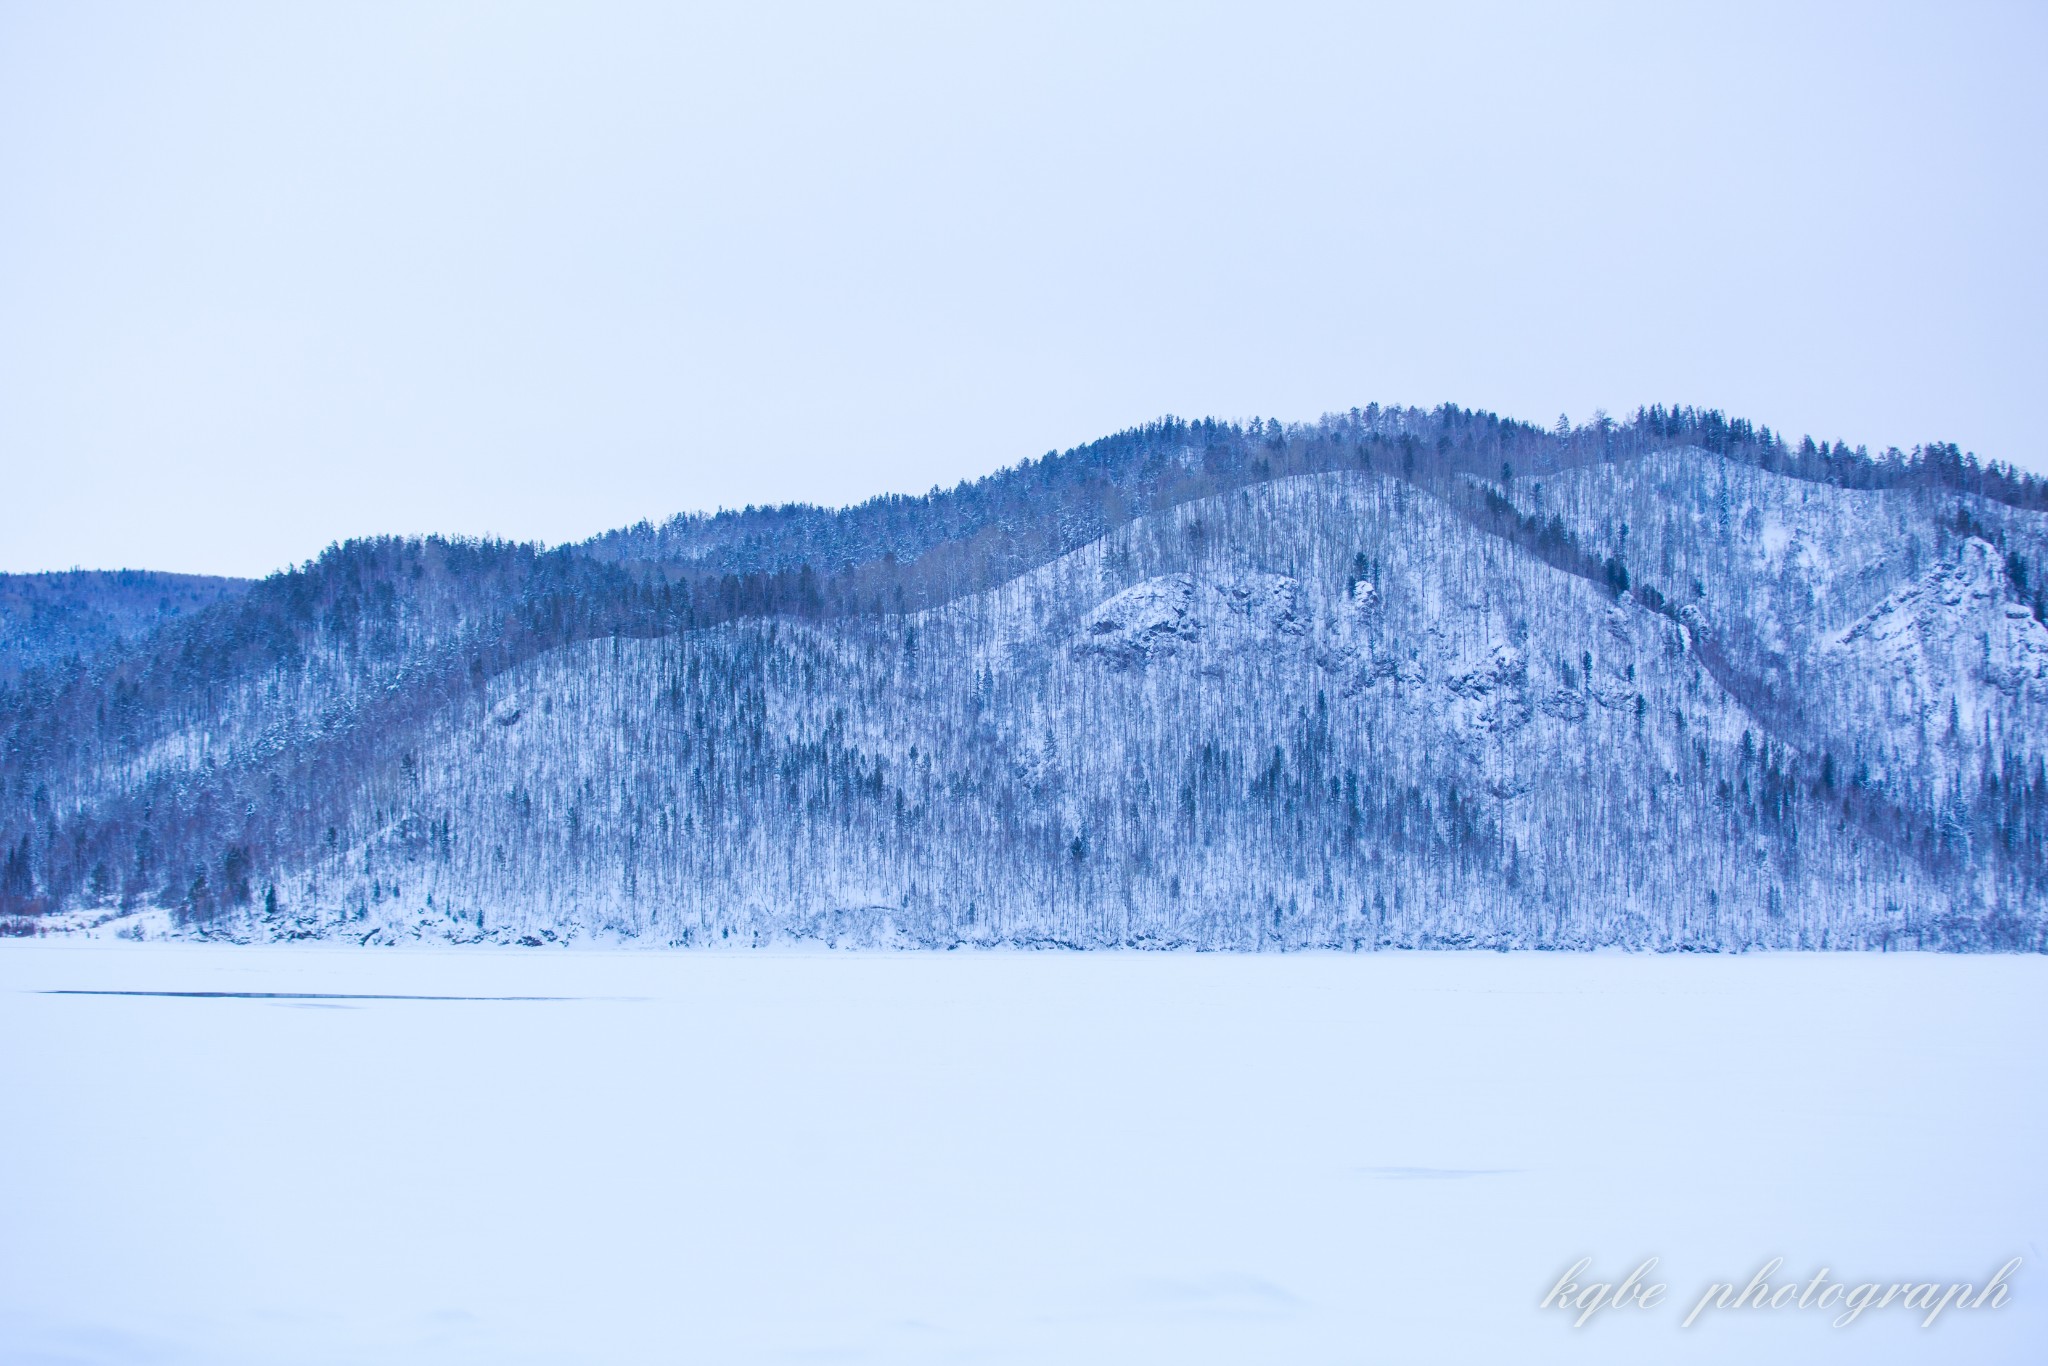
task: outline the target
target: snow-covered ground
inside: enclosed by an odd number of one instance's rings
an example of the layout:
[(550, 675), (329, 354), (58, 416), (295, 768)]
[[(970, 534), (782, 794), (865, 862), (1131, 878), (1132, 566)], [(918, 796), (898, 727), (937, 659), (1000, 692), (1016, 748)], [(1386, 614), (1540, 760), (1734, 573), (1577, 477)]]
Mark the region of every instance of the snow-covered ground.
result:
[[(2019, 1362), (2048, 1339), (2048, 963), (2037, 957), (1485, 955), (816, 954), (268, 948), (74, 941), (0, 944), (0, 1358), (10, 1362), (776, 1362)], [(1946, 1313), (1931, 1330), (1895, 1306), (1836, 1331), (1822, 1312), (1732, 1310), (1678, 1326), (1701, 1290), (1779, 1256), (1787, 1279), (1979, 1281), (2013, 1256), (2025, 1258), (2002, 1309)], [(1573, 1328), (1537, 1302), (1576, 1258), (1613, 1278), (1654, 1254), (1667, 1302)], [(80, 991), (312, 993), (435, 999), (50, 994)]]

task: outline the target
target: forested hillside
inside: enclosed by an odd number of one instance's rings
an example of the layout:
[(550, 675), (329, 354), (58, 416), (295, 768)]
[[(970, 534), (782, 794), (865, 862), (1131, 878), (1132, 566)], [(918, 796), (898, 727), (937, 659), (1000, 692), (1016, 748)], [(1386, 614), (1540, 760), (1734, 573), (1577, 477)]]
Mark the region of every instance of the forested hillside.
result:
[(147, 635), (170, 621), (239, 594), (248, 586), (247, 580), (131, 570), (107, 571), (72, 570), (52, 573), (0, 575), (0, 680), (13, 679), (29, 668), (59, 668), (101, 653), (113, 645)]
[(2042, 948), (2048, 899), (2048, 486), (1940, 444), (1872, 456), (1684, 408), (1548, 429), (1451, 408), (1355, 411), (1299, 426), (1166, 421), (925, 496), (674, 518), (556, 549), (433, 539), (359, 541), (62, 667), (29, 667), (1, 693), (0, 910), (17, 933), (92, 924), (213, 935), (545, 941), (598, 935), (677, 944), (781, 942), (1267, 947), (1505, 946)]

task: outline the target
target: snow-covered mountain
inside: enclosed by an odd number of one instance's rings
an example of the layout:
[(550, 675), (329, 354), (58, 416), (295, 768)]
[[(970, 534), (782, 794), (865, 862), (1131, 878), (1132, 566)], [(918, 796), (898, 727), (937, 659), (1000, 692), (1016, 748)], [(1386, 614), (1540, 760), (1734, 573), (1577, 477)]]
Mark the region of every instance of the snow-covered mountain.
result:
[(1694, 948), (1907, 946), (2042, 948), (2048, 916), (2048, 629), (2041, 620), (2048, 524), (2041, 485), (1934, 449), (1905, 460), (1803, 446), (1688, 410), (1558, 434), (1449, 410), (1358, 413), (1295, 429), (1168, 423), (947, 492), (833, 513), (808, 508), (636, 528), (563, 553), (422, 541), (342, 548), (193, 626), (107, 654), (81, 679), (37, 677), (8, 695), (7, 893), (19, 928), (144, 925), (232, 936), (533, 941), (594, 937), (656, 942), (1367, 948), (1404, 945)]

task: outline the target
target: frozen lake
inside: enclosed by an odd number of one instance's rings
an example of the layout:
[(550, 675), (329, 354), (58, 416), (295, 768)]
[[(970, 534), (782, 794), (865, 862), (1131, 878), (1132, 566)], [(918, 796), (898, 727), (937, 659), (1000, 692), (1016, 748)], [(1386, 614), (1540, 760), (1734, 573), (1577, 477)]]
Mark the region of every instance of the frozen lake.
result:
[[(778, 954), (287, 949), (51, 942), (1, 942), (0, 1352), (8, 1362), (1103, 1362), (2021, 1362), (2048, 1343), (2048, 960), (1917, 956)], [(1821, 1312), (1730, 1310), (1678, 1326), (1708, 1282), (1741, 1281), (1776, 1255), (1787, 1279), (1980, 1281), (2013, 1256), (2025, 1258), (2002, 1309), (1947, 1313), (1931, 1330), (1895, 1306), (1838, 1331)], [(1654, 1254), (1670, 1299), (1578, 1329), (1536, 1305), (1568, 1264), (1589, 1254), (1610, 1280)], [(297, 997), (51, 993), (307, 993)]]

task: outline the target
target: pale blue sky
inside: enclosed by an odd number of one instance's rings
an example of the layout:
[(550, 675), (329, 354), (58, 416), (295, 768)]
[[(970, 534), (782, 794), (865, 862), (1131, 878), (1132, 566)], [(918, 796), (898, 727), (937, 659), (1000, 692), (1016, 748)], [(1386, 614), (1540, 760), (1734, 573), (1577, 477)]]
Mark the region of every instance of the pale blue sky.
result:
[(1791, 432), (1879, 445), (1943, 438), (2040, 470), (2048, 467), (2039, 403), (2047, 373), (2048, 6), (1146, 6), (122, 5), (1, 3), (0, 40), (0, 570), (120, 566), (260, 574), (353, 533), (440, 530), (563, 540), (684, 509), (925, 489), (1162, 414), (1310, 418), (1366, 401), (1474, 404), (1545, 422), (1667, 400), (1717, 405)]

